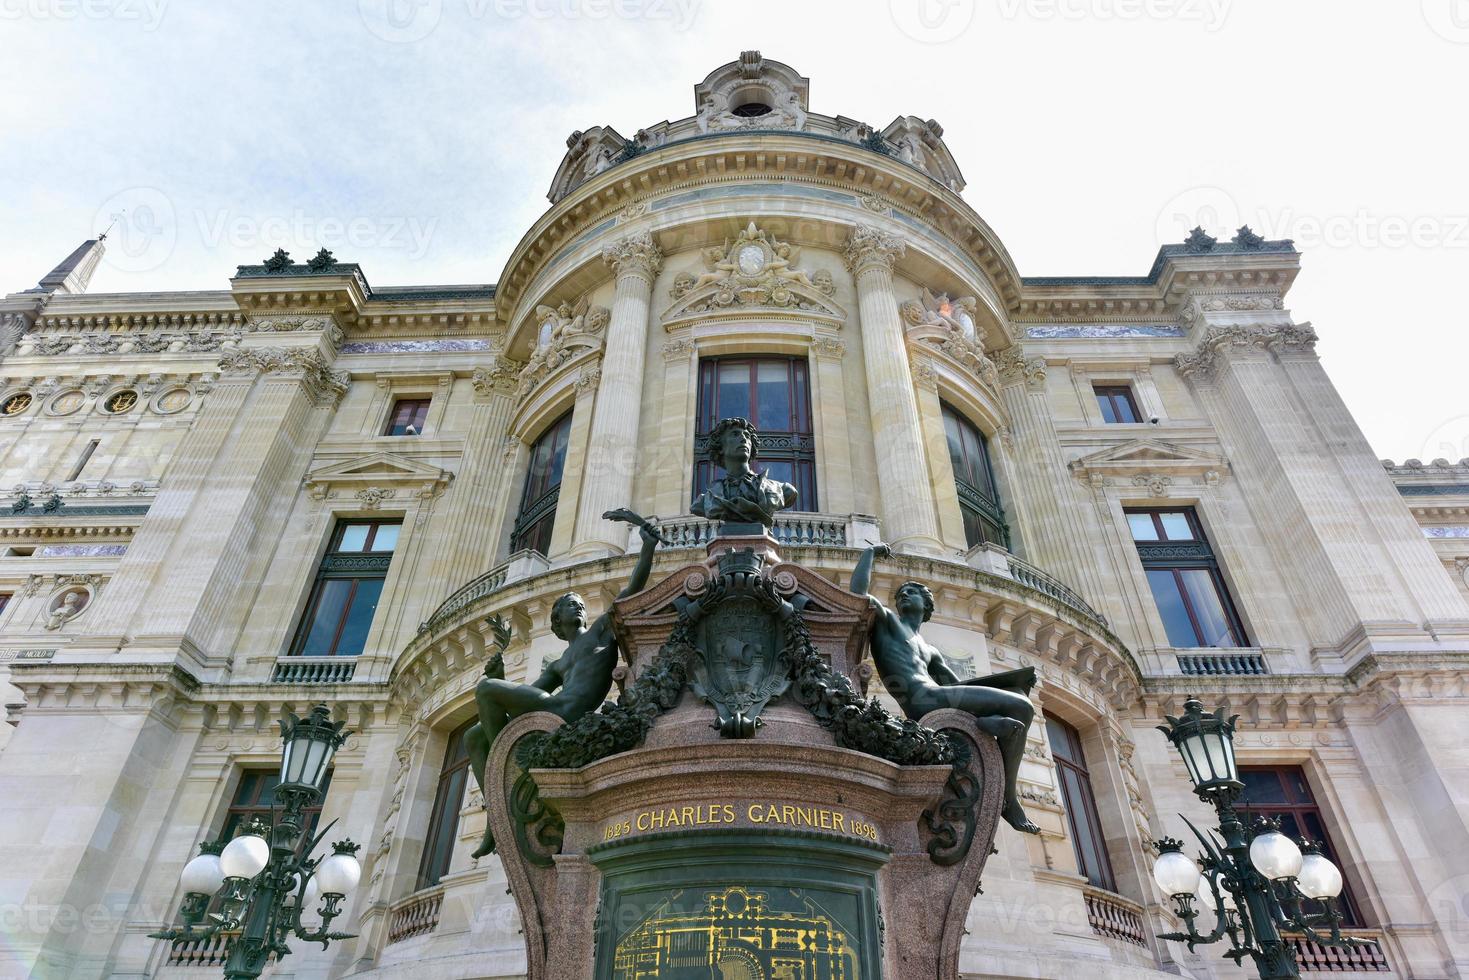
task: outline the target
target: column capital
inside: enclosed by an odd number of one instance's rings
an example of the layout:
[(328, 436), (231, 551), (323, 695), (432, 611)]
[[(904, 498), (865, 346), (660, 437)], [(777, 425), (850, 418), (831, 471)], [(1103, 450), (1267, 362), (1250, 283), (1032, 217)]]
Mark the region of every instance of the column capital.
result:
[(1018, 343), (999, 352), (994, 359), (1000, 381), (1005, 384), (1011, 384), (1022, 380), (1032, 388), (1040, 387), (1044, 382), (1046, 374), (1046, 366), (1044, 360), (1040, 358), (1026, 359), (1024, 350)]
[(317, 403), (336, 405), (349, 388), (350, 376), (345, 370), (333, 370), (330, 362), (317, 347), (255, 347), (229, 349), (223, 352), (219, 362), (220, 373), (226, 378), (243, 378), (255, 376), (276, 376), (296, 379), (305, 387)]
[(890, 271), (895, 261), (905, 254), (906, 246), (901, 238), (870, 225), (856, 225), (845, 248), (845, 257), (849, 268), (855, 276), (875, 266)]
[(602, 259), (612, 268), (619, 279), (625, 276), (637, 276), (651, 281), (661, 267), (662, 257), (661, 250), (649, 232), (644, 231), (626, 237), (602, 248)]
[(520, 371), (525, 367), (524, 363), (498, 354), (490, 366), (475, 367), (472, 376), (472, 384), (478, 397), (487, 398), (496, 393), (507, 395), (513, 394), (517, 388)]
[(1190, 382), (1207, 384), (1213, 381), (1221, 364), (1232, 356), (1251, 353), (1266, 356), (1271, 353), (1308, 353), (1314, 351), (1317, 335), (1310, 323), (1279, 326), (1226, 326), (1209, 328), (1194, 351), (1177, 354), (1174, 360), (1175, 368)]

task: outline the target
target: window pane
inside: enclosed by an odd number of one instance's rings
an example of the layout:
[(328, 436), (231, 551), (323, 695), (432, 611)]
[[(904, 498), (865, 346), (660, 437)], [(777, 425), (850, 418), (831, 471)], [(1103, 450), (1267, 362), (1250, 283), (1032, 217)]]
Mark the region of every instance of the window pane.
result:
[(312, 618), (299, 652), (302, 656), (325, 656), (330, 654), (353, 584), (352, 580), (340, 579), (330, 579), (321, 582), (318, 588), (317, 600), (312, 610)]
[(1163, 512), (1158, 515), (1163, 527), (1166, 540), (1194, 540), (1196, 536), (1185, 513), (1181, 512)]
[(383, 585), (383, 579), (363, 579), (358, 582), (340, 639), (334, 652), (339, 656), (355, 656), (362, 652)]
[(1123, 423), (1136, 423), (1141, 421), (1132, 398), (1130, 390), (1123, 388), (1113, 398), (1117, 420)]
[(344, 552), (358, 552), (363, 551), (371, 525), (367, 524), (349, 524), (344, 527), (340, 541), (336, 550)]
[(1115, 423), (1119, 421), (1114, 406), (1112, 397), (1103, 389), (1096, 389), (1096, 397), (1105, 423)]
[(1207, 569), (1182, 569), (1178, 571), (1184, 583), (1198, 627), (1202, 634), (1200, 638), (1202, 646), (1231, 647), (1239, 645), (1234, 635), (1213, 575)]
[(1255, 806), (1269, 804), (1282, 804), (1288, 802), (1282, 785), (1279, 772), (1272, 769), (1254, 770), (1240, 769), (1240, 779), (1246, 785), (1241, 800), (1241, 806)]
[(1091, 792), (1089, 786), (1080, 773), (1068, 766), (1062, 766), (1060, 770), (1063, 799), (1074, 833), (1073, 844), (1081, 871), (1091, 884), (1101, 887), (1112, 888), (1110, 877), (1106, 872), (1103, 837), (1092, 815), (1090, 803)]
[(751, 404), (749, 387), (750, 367), (748, 363), (737, 362), (718, 364), (718, 408), (716, 422), (722, 418), (738, 417), (751, 418)]
[(770, 479), (795, 485), (796, 481), (794, 463), (790, 461), (769, 461), (757, 460), (758, 467), (765, 470)]
[(1159, 540), (1157, 530), (1151, 514), (1141, 513), (1143, 514), (1128, 514), (1127, 517), (1134, 541), (1154, 541)]
[(1048, 716), (1045, 719), (1048, 738), (1053, 754), (1062, 759), (1080, 765), (1083, 761), (1077, 757), (1073, 751), (1071, 735), (1066, 724)]
[(1147, 577), (1170, 643), (1173, 647), (1184, 648), (1203, 646), (1194, 629), (1173, 570), (1147, 570)]
[(394, 524), (378, 525), (371, 547), (372, 552), (392, 552), (395, 548), (400, 530), (400, 525)]
[(753, 420), (758, 429), (771, 431), (790, 431), (794, 428), (791, 418), (791, 397), (788, 362), (769, 361), (757, 363), (757, 417)]

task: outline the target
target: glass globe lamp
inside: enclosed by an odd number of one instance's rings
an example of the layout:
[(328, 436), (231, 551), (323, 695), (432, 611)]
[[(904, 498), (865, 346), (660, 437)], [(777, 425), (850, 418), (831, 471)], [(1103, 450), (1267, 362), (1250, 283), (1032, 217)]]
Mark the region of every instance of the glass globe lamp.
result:
[(1158, 843), (1160, 854), (1153, 871), (1155, 881), (1164, 894), (1170, 896), (1193, 896), (1201, 883), (1201, 873), (1196, 863), (1181, 851), (1181, 842), (1166, 838)]

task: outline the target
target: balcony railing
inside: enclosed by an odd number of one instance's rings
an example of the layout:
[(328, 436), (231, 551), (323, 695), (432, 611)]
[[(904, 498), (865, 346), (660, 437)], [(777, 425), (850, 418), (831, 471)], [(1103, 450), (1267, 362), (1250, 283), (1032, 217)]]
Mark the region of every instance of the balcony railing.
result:
[(393, 944), (415, 936), (432, 932), (438, 924), (444, 895), (442, 886), (417, 892), (390, 908), (387, 945)]
[(307, 684), (340, 683), (352, 681), (355, 671), (356, 659), (351, 657), (312, 658), (302, 657), (284, 657), (276, 663), (271, 680), (276, 683), (303, 683)]
[[(857, 546), (864, 543), (854, 531), (854, 524), (864, 521), (876, 528), (876, 522), (871, 518), (864, 518), (859, 515), (836, 515), (813, 513), (787, 512), (777, 517), (771, 533), (780, 544), (791, 546)], [(660, 532), (671, 548), (696, 548), (706, 546), (718, 533), (719, 523), (700, 517), (680, 517), (659, 523)]]
[(1379, 932), (1366, 930), (1343, 930), (1344, 934), (1368, 941), (1365, 945), (1350, 948), (1328, 947), (1320, 945), (1298, 935), (1288, 935), (1284, 937), (1293, 949), (1298, 966), (1302, 972), (1336, 972), (1349, 973), (1372, 972), (1391, 972), (1391, 968), (1381, 948)]
[(1147, 934), (1143, 925), (1141, 907), (1134, 904), (1113, 893), (1088, 887), (1083, 893), (1089, 922), (1094, 934), (1143, 946), (1147, 946)]
[(1092, 607), (1073, 589), (1031, 564), (1013, 555), (1006, 555), (1010, 577), (1021, 583), (1086, 614), (1104, 625), (1108, 625), (1106, 617)]
[(452, 619), (464, 608), (503, 587), (506, 583), (510, 562), (505, 562), (476, 578), (453, 593), (439, 605), (427, 620), (420, 624), (418, 632), (421, 634), (435, 630), (444, 623)]
[[(226, 945), (240, 935), (239, 931), (220, 932), (208, 938), (175, 941), (164, 965), (184, 967), (219, 967), (223, 965), (227, 956)], [(272, 953), (270, 960), (276, 959)]]
[(1203, 653), (1176, 654), (1181, 673), (1187, 676), (1262, 675), (1270, 673), (1263, 652), (1256, 650), (1237, 650)]

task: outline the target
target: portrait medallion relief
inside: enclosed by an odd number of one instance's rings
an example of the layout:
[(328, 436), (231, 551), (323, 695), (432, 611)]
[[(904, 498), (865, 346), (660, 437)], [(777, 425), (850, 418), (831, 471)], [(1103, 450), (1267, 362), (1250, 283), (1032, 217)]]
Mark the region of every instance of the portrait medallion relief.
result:
[(174, 414), (188, 407), (193, 399), (193, 393), (186, 387), (179, 386), (166, 390), (156, 397), (153, 402), (153, 410), (160, 414)]
[(740, 250), (737, 257), (738, 266), (742, 274), (751, 276), (756, 275), (762, 270), (765, 264), (765, 251), (759, 246), (751, 243)]
[(65, 623), (81, 614), (88, 606), (92, 598), (91, 590), (83, 586), (73, 586), (55, 594), (47, 604), (47, 620), (44, 627), (48, 630), (57, 630)]

